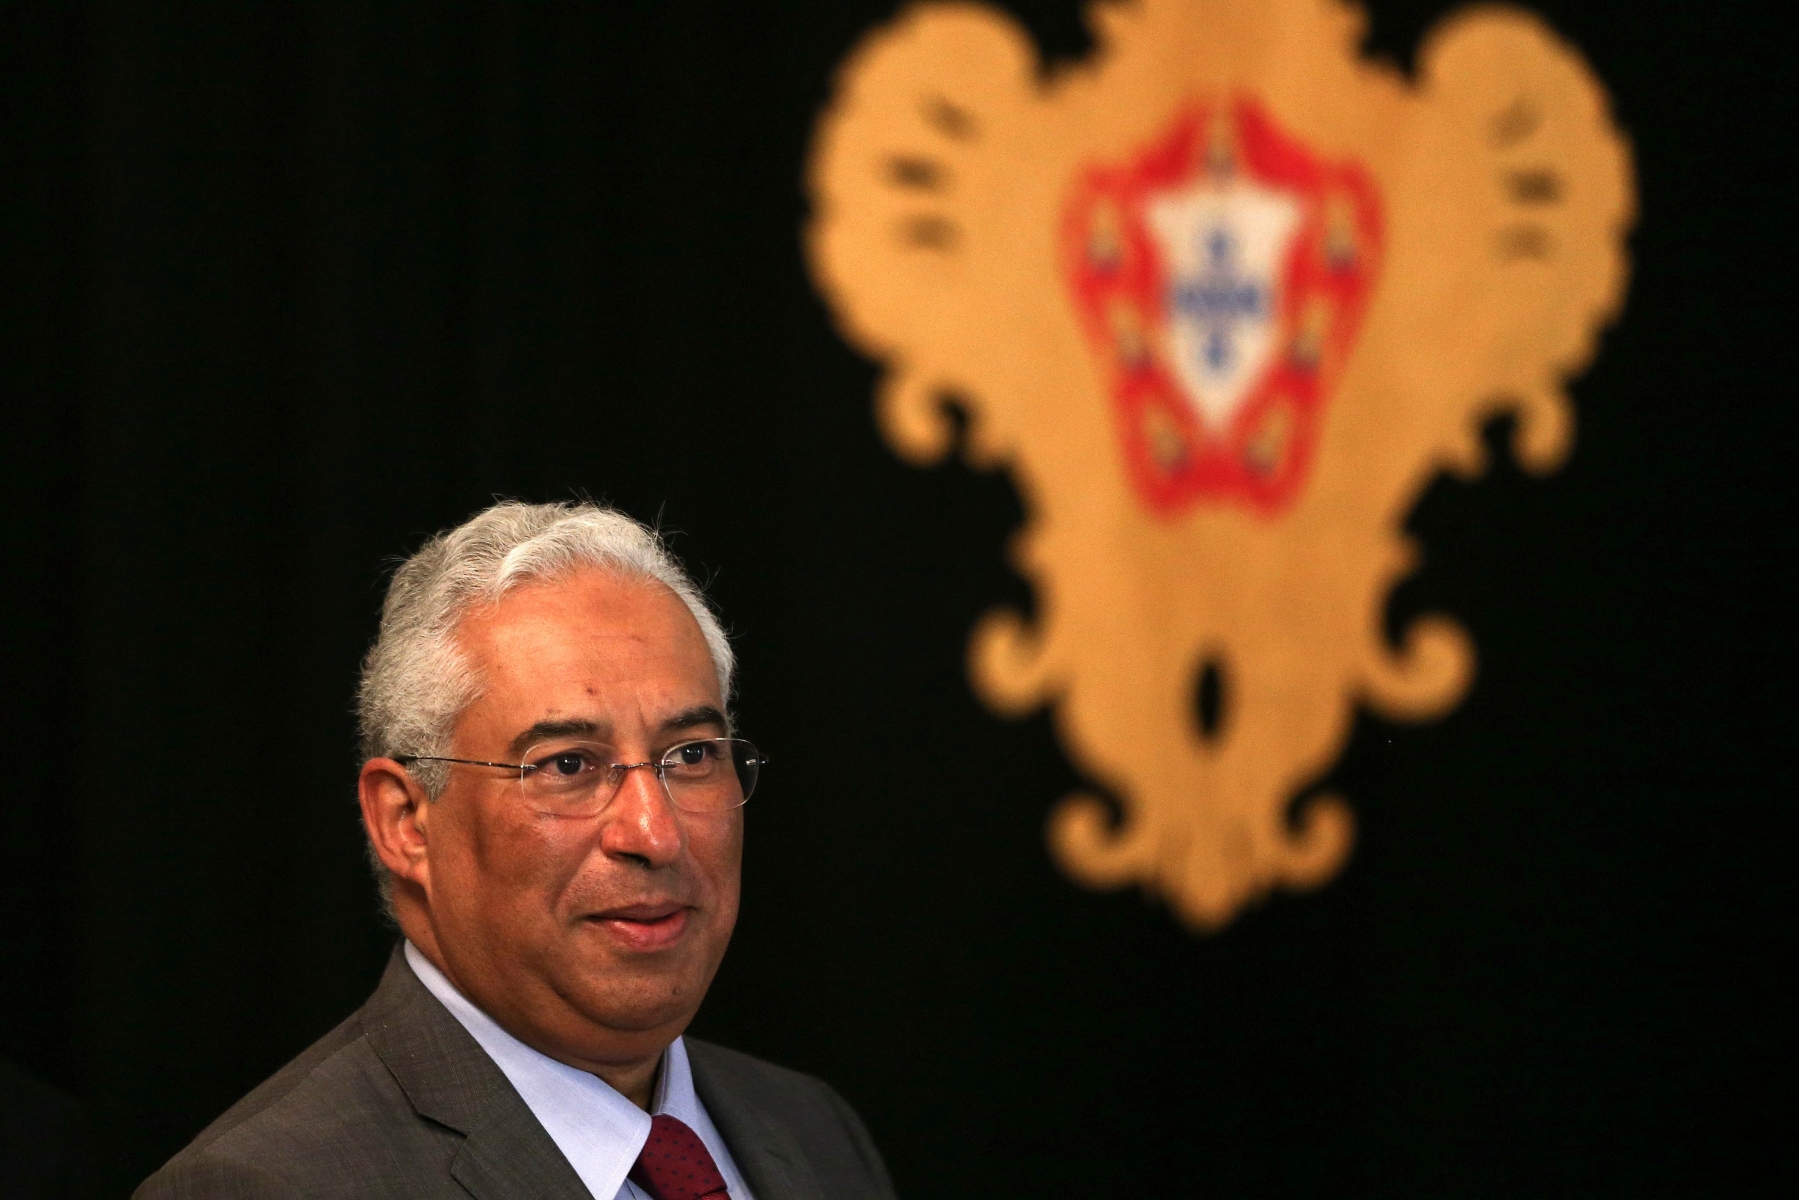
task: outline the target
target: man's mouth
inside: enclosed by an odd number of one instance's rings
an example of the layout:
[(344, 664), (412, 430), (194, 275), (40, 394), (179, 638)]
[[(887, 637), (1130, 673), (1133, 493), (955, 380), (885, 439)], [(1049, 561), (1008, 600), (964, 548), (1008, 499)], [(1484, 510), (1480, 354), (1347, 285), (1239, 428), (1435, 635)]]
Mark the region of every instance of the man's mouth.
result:
[(665, 948), (678, 941), (685, 929), (691, 909), (686, 905), (673, 902), (652, 902), (617, 907), (587, 916), (587, 921), (605, 930), (628, 950), (651, 951)]

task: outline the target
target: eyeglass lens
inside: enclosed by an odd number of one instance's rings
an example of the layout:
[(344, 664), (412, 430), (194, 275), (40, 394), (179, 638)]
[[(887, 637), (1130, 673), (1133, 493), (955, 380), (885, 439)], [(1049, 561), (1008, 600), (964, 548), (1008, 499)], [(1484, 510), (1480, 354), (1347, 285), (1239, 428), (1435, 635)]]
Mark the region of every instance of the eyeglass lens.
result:
[[(658, 773), (667, 795), (677, 807), (690, 812), (723, 812), (743, 805), (754, 791), (762, 761), (754, 745), (742, 739), (716, 738), (683, 742), (664, 751), (655, 767), (643, 766)], [(519, 783), (526, 801), (542, 811), (566, 815), (584, 815), (602, 810), (623, 783), (626, 765), (613, 762), (614, 750), (594, 743), (553, 742), (534, 747), (523, 757)]]

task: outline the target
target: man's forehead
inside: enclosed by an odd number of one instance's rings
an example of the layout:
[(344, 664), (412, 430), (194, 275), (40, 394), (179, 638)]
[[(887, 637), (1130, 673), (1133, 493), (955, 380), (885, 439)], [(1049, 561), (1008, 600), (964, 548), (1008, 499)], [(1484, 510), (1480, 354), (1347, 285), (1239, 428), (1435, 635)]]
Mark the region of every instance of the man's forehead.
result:
[(686, 716), (702, 709), (724, 724), (718, 674), (700, 626), (679, 596), (659, 582), (585, 569), (570, 576), (521, 585), (496, 603), (470, 613), (457, 633), (462, 650), (480, 680), (480, 692), (470, 713), (493, 735), (515, 741), (531, 729), (585, 722), (594, 738), (604, 740), (626, 727), (652, 731), (687, 727)]
[(679, 596), (661, 582), (586, 569), (569, 576), (521, 584), (496, 602), (468, 612), (459, 628), (460, 640), (478, 653), (485, 648), (506, 655), (529, 647), (538, 651), (563, 647), (574, 651), (585, 645), (607, 642), (635, 642), (650, 650), (681, 654), (700, 654), (710, 660), (710, 652), (698, 621)]

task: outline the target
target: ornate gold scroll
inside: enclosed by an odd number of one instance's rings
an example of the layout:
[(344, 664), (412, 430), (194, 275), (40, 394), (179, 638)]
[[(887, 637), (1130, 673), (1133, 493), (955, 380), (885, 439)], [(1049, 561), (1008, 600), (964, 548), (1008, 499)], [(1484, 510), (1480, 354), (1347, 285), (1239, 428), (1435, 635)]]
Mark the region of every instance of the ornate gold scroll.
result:
[(1047, 822), (1051, 853), (1074, 880), (1101, 889), (1136, 883), (1163, 896), (1194, 929), (1215, 928), (1273, 887), (1316, 887), (1341, 868), (1353, 840), (1351, 810), (1332, 794), (1293, 803), (1341, 755), (1358, 702), (1394, 719), (1431, 719), (1459, 702), (1475, 671), (1471, 639), (1447, 617), (1420, 618), (1392, 645), (1382, 632), (1385, 600), (1417, 560), (1401, 524), (1434, 474), (1483, 472), (1482, 424), (1500, 411), (1516, 413), (1514, 452), (1529, 470), (1553, 470), (1573, 441), (1566, 381), (1586, 365), (1623, 296), (1633, 187), (1629, 152), (1588, 65), (1539, 19), (1513, 8), (1470, 8), (1439, 23), (1419, 50), (1414, 78), (1359, 56), (1363, 13), (1333, 0), (1145, 0), (1089, 8), (1097, 48), (1088, 60), (1048, 71), (1017, 24), (984, 5), (918, 5), (868, 36), (844, 64), (811, 156), (810, 265), (847, 338), (885, 367), (876, 402), (881, 430), (903, 459), (929, 464), (953, 447), (945, 395), (966, 405), (968, 460), (1009, 471), (1028, 515), (1012, 551), (1036, 598), (1035, 620), (1001, 609), (980, 621), (968, 647), (972, 683), (995, 712), (1020, 716), (1048, 704), (1067, 755), (1118, 807), (1082, 793), (1063, 798)]

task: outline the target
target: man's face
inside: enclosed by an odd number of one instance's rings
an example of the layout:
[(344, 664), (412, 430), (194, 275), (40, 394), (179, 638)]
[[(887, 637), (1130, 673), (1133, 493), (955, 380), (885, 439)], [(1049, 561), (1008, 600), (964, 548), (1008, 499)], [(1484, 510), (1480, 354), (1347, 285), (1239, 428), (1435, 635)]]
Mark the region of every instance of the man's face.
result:
[[(707, 815), (676, 809), (653, 770), (631, 770), (606, 808), (591, 816), (545, 815), (523, 801), (517, 772), (456, 765), (443, 796), (420, 812), (429, 848), (424, 884), (430, 929), (447, 973), (462, 991), (516, 1036), (564, 1062), (594, 1066), (656, 1054), (691, 1021), (725, 952), (737, 916), (743, 831), (742, 810)], [(588, 570), (560, 580), (523, 586), (492, 608), (471, 613), (458, 630), (459, 645), (482, 679), (482, 694), (457, 720), (451, 754), (458, 758), (515, 763), (533, 745), (568, 736), (602, 745), (614, 763), (653, 762), (678, 741), (725, 735), (717, 676), (700, 629), (683, 603), (664, 585)]]

